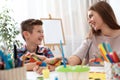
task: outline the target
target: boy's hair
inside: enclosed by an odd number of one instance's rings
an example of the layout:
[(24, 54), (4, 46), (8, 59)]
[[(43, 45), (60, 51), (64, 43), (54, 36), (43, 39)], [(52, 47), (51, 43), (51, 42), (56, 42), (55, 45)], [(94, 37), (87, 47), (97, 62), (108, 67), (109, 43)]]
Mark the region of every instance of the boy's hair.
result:
[(26, 20), (21, 23), (21, 26), (22, 36), (25, 41), (25, 38), (23, 34), (24, 31), (28, 31), (28, 32), (32, 33), (33, 30), (35, 25), (42, 25), (44, 23), (40, 20), (36, 19), (28, 19)]

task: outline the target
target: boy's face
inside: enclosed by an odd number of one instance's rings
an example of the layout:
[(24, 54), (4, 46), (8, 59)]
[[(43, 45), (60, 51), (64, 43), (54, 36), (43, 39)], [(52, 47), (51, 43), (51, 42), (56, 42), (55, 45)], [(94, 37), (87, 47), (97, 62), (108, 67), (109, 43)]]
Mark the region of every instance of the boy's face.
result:
[(29, 35), (28, 36), (26, 42), (27, 40), (27, 44), (31, 44), (40, 45), (42, 40), (43, 40), (44, 35), (43, 34), (43, 30), (42, 25), (35, 25), (33, 29), (32, 33), (30, 33), (28, 32)]

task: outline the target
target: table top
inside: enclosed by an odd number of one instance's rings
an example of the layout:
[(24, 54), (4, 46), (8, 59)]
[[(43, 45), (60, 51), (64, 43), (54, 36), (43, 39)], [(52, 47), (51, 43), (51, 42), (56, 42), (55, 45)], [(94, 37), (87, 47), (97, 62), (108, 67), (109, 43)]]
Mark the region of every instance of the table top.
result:
[[(104, 67), (90, 67), (89, 80), (95, 80), (92, 78), (100, 78), (98, 77), (102, 78), (99, 80), (105, 80)], [(39, 74), (38, 74), (35, 72), (31, 71), (27, 71), (27, 75), (25, 76), (27, 76), (27, 80), (38, 80), (36, 79), (43, 76)], [(50, 80), (54, 80), (55, 76), (58, 76), (54, 71), (52, 72), (50, 72)], [(96, 75), (96, 76), (95, 77), (95, 75)]]

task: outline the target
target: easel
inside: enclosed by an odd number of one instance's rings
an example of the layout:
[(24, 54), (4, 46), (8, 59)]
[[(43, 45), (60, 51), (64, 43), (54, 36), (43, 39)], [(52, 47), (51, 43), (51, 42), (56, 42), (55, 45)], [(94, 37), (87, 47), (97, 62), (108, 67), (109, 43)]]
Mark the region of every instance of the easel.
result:
[[(52, 42), (52, 43), (47, 43), (45, 41), (46, 38), (44, 38), (43, 43), (45, 46), (48, 46), (51, 50), (55, 50), (56, 45), (59, 48), (60, 51), (62, 50), (60, 49), (60, 40), (62, 40), (63, 43), (62, 44), (65, 45), (65, 37), (64, 37), (64, 31), (63, 30), (62, 22), (61, 19), (58, 19), (58, 18), (53, 18), (51, 17), (51, 14), (49, 14), (49, 18), (41, 18), (42, 21), (43, 21), (43, 25), (44, 25), (44, 21), (47, 21), (48, 20), (48, 21), (54, 21), (55, 22), (55, 21), (59, 21), (60, 24), (56, 26), (56, 25), (53, 24), (52, 26), (49, 25), (47, 27), (49, 26), (49, 27), (57, 28), (57, 27), (60, 28), (60, 31), (58, 30), (58, 32), (60, 32), (61, 35), (60, 36), (62, 36), (62, 39), (59, 39), (59, 41), (58, 41), (54, 43)], [(53, 35), (50, 35), (50, 36), (54, 36), (54, 34)], [(57, 38), (59, 35), (57, 35)], [(55, 27), (53, 27), (54, 25)], [(49, 38), (47, 38), (48, 40)], [(58, 40), (58, 39), (55, 39)], [(49, 34), (48, 35), (49, 36)], [(60, 26), (60, 27), (59, 26)], [(51, 30), (51, 29), (50, 29)], [(53, 30), (54, 31), (54, 30)], [(56, 31), (56, 30), (55, 31)], [(60, 32), (61, 31), (61, 32)], [(55, 36), (56, 37), (56, 36)], [(50, 39), (51, 39), (51, 38)]]
[(58, 45), (44, 45), (46, 46), (50, 49), (54, 51), (56, 46), (59, 50), (61, 52), (60, 44)]

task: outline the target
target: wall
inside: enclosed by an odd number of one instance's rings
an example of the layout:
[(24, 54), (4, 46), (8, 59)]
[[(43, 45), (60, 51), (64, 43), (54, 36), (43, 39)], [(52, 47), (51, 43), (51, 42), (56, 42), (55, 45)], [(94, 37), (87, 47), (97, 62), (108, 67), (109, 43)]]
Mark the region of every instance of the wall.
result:
[(114, 11), (119, 24), (120, 24), (120, 7), (119, 9), (120, 5), (119, 7), (120, 1), (120, 0), (110, 0), (110, 3)]

